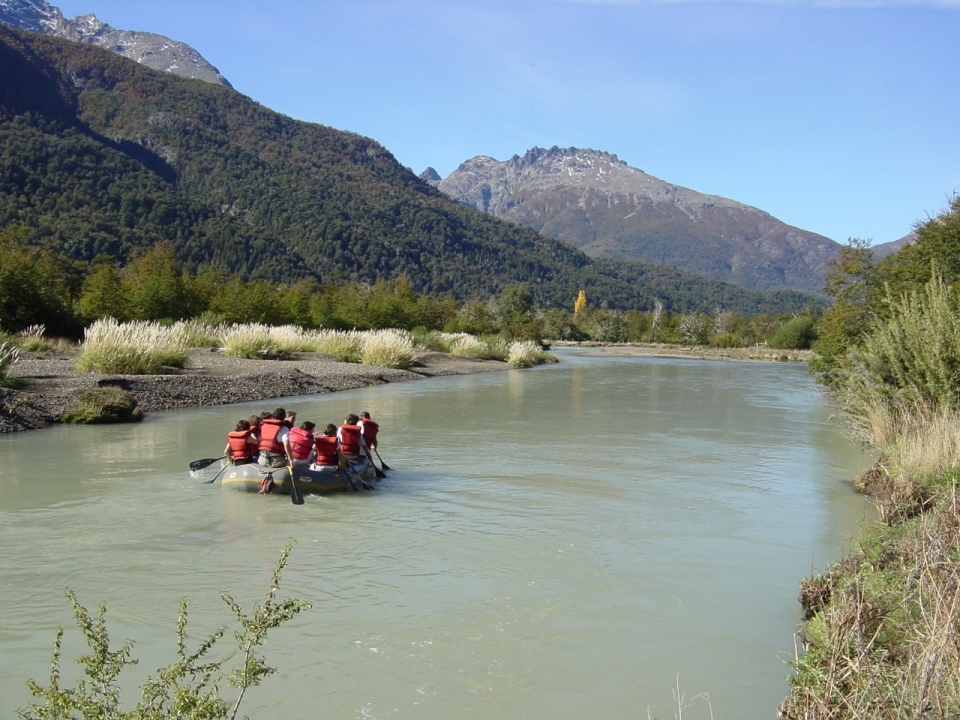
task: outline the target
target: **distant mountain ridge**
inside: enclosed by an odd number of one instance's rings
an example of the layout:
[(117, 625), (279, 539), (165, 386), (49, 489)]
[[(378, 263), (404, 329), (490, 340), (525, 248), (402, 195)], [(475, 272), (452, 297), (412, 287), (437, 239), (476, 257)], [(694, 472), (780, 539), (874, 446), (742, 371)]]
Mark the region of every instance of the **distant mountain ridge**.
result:
[(232, 87), (227, 79), (195, 49), (188, 45), (154, 33), (135, 31), (118, 30), (99, 20), (92, 14), (77, 17), (72, 20), (66, 19), (58, 8), (42, 0), (0, 0), (0, 23), (23, 30), (51, 35), (104, 48), (156, 70), (170, 72), (177, 75)]
[(665, 182), (619, 160), (616, 155), (596, 150), (554, 147), (548, 150), (537, 147), (503, 162), (482, 155), (466, 161), (447, 177), (439, 181), (420, 175), (456, 201), (532, 228), (579, 248), (592, 257), (642, 261), (678, 268), (757, 291), (789, 289), (821, 294), (828, 263), (839, 254), (840, 245), (823, 236), (790, 226), (761, 210), (717, 195), (708, 195)]

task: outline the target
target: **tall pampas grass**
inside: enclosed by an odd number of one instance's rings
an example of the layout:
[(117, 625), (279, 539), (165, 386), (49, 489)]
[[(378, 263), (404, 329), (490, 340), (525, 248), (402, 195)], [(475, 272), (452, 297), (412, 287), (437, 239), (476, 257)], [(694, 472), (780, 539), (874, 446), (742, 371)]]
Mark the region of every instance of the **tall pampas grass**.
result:
[(539, 344), (533, 341), (513, 341), (508, 347), (507, 363), (513, 367), (520, 368), (530, 367), (537, 364), (541, 364), (545, 362), (547, 358), (547, 354), (543, 351)]
[(19, 349), (17, 345), (6, 342), (0, 343), (0, 385), (6, 380), (7, 374), (11, 366), (19, 361)]
[(223, 329), (220, 339), (224, 354), (234, 357), (249, 359), (261, 359), (265, 356), (276, 354), (279, 348), (271, 334), (272, 328), (266, 325), (257, 323), (249, 323), (247, 324), (235, 324)]
[(187, 347), (183, 335), (173, 326), (163, 326), (156, 322), (142, 321), (120, 323), (112, 318), (107, 318), (95, 322), (85, 330), (85, 335), (76, 364), (77, 370), (83, 372), (95, 372), (111, 374), (158, 374), (165, 367), (183, 367), (187, 357)]
[(332, 355), (343, 362), (360, 363), (363, 345), (363, 333), (355, 331), (321, 330), (313, 334), (313, 339), (315, 351)]
[(379, 330), (364, 333), (364, 339), (361, 351), (361, 362), (366, 365), (405, 369), (411, 367), (414, 361), (414, 347), (408, 332), (395, 330)]

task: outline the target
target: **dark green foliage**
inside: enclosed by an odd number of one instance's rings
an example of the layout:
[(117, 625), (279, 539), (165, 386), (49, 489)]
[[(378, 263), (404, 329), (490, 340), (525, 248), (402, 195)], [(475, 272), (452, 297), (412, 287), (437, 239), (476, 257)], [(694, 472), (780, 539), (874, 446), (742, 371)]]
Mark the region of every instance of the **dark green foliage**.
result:
[(134, 422), (140, 422), (143, 418), (143, 413), (134, 397), (122, 388), (110, 386), (100, 387), (91, 386), (81, 389), (77, 394), (77, 404), (71, 412), (63, 416), (62, 421), (66, 423), (83, 424), (100, 424)]
[(72, 302), (82, 277), (74, 265), (53, 253), (26, 245), (30, 232), (22, 229), (0, 229), (0, 330), (15, 333), (33, 325), (45, 325), (49, 335), (69, 336), (79, 334), (80, 326), (73, 313)]
[(779, 327), (768, 341), (768, 345), (773, 348), (798, 350), (803, 349), (810, 349), (817, 337), (814, 318), (808, 315), (801, 315), (789, 320)]
[[(737, 313), (780, 312), (798, 308), (808, 298), (797, 294), (760, 295), (680, 272), (637, 263), (593, 262), (576, 249), (532, 231), (458, 205), (399, 165), (387, 150), (368, 138), (282, 117), (230, 89), (156, 72), (98, 48), (0, 27), (0, 227), (17, 222), (37, 229), (36, 244), (87, 262), (104, 253), (124, 263), (163, 240), (172, 243), (177, 261), (191, 273), (210, 267), (228, 276), (290, 284), (302, 279), (338, 285), (406, 279), (412, 292), (463, 299), (492, 297), (514, 283), (525, 284), (537, 305), (566, 308), (582, 287), (600, 307), (650, 309), (657, 297), (673, 312), (708, 311), (718, 303)], [(153, 279), (170, 290), (157, 306), (134, 301), (130, 317), (180, 317), (196, 299), (169, 276)], [(328, 307), (312, 301), (307, 310), (304, 294), (286, 293), (279, 301), (282, 315), (327, 324)], [(375, 303), (364, 310), (371, 321), (405, 325), (428, 324), (395, 305)], [(226, 316), (269, 315), (270, 311), (237, 295), (216, 304), (208, 291), (207, 304)], [(100, 285), (84, 305), (86, 313), (99, 313), (112, 306)]]

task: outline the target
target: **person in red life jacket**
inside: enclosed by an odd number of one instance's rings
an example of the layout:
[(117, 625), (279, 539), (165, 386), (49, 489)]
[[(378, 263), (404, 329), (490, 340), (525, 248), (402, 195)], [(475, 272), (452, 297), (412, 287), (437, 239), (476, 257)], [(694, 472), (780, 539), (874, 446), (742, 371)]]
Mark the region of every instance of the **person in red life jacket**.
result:
[(314, 463), (311, 468), (317, 469), (341, 467), (341, 459), (340, 444), (337, 435), (337, 427), (332, 424), (328, 424), (323, 431), (315, 436), (315, 450), (316, 454)]
[(237, 422), (235, 430), (227, 434), (227, 444), (223, 452), (235, 466), (251, 462), (255, 459), (258, 449), (258, 444), (251, 432), (249, 420), (241, 420)]
[(354, 414), (348, 414), (344, 422), (337, 431), (337, 437), (340, 443), (340, 449), (342, 453), (348, 461), (355, 462), (362, 459), (366, 454), (366, 445), (359, 424), (359, 417)]
[(261, 419), (259, 445), (259, 464), (269, 467), (286, 467), (288, 460), (285, 445), (286, 438), (289, 433), (289, 427), (284, 423), (288, 416), (284, 408), (277, 408), (269, 417)]
[(304, 468), (309, 467), (314, 454), (315, 441), (313, 431), (316, 424), (306, 421), (299, 426), (290, 429), (285, 440), (285, 449), (293, 467)]
[(361, 428), (361, 433), (367, 447), (374, 449), (378, 448), (377, 438), (379, 430), (379, 424), (371, 419), (369, 412), (361, 412), (360, 417), (359, 424)]

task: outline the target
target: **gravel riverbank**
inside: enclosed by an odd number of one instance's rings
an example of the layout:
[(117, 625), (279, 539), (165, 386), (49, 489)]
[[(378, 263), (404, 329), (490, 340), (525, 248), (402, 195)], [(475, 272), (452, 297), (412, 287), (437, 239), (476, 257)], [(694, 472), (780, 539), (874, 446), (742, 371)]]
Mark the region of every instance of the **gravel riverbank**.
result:
[(420, 353), (410, 371), (340, 362), (327, 354), (303, 354), (295, 360), (252, 360), (233, 358), (211, 350), (196, 350), (191, 353), (185, 369), (155, 376), (79, 373), (74, 370), (75, 355), (54, 353), (24, 353), (8, 373), (9, 387), (0, 388), (0, 432), (13, 432), (46, 427), (74, 408), (77, 390), (92, 386), (116, 386), (128, 391), (137, 401), (144, 412), (180, 408), (208, 406), (345, 390), (359, 387), (448, 375), (457, 375), (509, 369), (504, 362), (457, 358), (434, 352)]

